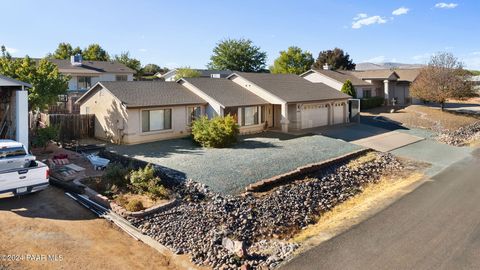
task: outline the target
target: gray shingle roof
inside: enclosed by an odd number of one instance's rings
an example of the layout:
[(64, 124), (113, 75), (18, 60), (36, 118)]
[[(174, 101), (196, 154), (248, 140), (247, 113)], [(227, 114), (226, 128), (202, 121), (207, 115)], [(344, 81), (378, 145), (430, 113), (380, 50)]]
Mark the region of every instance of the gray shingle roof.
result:
[(135, 73), (135, 71), (129, 68), (123, 64), (118, 62), (112, 61), (95, 61), (83, 60), (81, 66), (76, 66), (72, 65), (70, 60), (56, 59), (47, 59), (51, 62), (57, 65), (61, 73), (87, 73), (91, 74), (102, 73)]
[(0, 74), (0, 86), (17, 86), (32, 87), (32, 85), (28, 83), (23, 82)]
[(393, 74), (397, 75), (398, 78), (399, 76), (394, 71), (387, 69), (381, 69), (377, 70), (367, 70), (355, 71), (351, 71), (351, 74), (361, 79), (386, 79), (390, 77)]
[(235, 83), (227, 79), (219, 78), (214, 79), (212, 78), (184, 78), (184, 80), (190, 83), (206, 94), (220, 103), (224, 106), (227, 107), (254, 105), (268, 104), (268, 102), (256, 95), (247, 90)]
[(344, 99), (351, 97), (322, 83), (312, 83), (301, 77), (294, 74), (281, 74), (259, 73), (253, 73), (235, 72), (235, 73), (267, 91), (287, 102), (297, 102), (314, 101), (336, 99)]
[[(178, 83), (174, 82), (152, 81), (116, 81), (114, 82), (104, 82), (98, 83), (102, 85), (123, 103), (128, 107), (148, 107), (174, 105), (203, 104), (207, 103), (203, 99), (193, 93)], [(78, 100), (80, 104), (82, 99), (88, 95), (95, 87), (94, 87)]]
[(351, 74), (351, 72), (340, 70), (332, 70), (314, 69), (314, 73), (315, 72), (322, 74), (335, 80), (343, 84), (344, 83), (348, 80), (350, 80), (354, 86), (368, 86), (373, 85)]

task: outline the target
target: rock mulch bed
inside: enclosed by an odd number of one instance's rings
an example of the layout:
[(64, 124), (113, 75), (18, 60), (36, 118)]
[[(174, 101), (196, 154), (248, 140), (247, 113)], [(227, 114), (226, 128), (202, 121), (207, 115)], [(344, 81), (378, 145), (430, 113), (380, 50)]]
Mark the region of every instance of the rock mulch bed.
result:
[(458, 146), (462, 146), (467, 144), (473, 140), (480, 139), (480, 121), (475, 122), (475, 123), (465, 126), (453, 131), (443, 132), (438, 136), (438, 140), (444, 143), (451, 145)]
[(209, 191), (207, 187), (199, 183), (188, 181), (177, 190), (183, 200), (181, 204), (167, 211), (142, 218), (131, 219), (132, 223), (146, 234), (180, 254), (189, 253), (194, 263), (219, 269), (237, 269), (238, 267), (258, 269), (274, 268), (291, 255), (298, 246), (280, 240), (287, 239), (306, 226), (315, 223), (319, 215), (360, 192), (367, 183), (377, 182), (383, 174), (395, 172), (403, 167), (393, 155), (378, 153), (374, 159), (352, 168), (345, 163), (333, 165), (303, 180), (277, 188), (263, 195), (246, 194), (239, 196), (223, 196)]

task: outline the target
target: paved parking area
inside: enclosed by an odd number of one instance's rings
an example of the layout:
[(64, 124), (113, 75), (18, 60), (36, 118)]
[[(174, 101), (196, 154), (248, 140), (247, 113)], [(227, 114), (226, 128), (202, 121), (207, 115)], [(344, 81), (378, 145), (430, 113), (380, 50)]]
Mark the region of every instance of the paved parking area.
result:
[(286, 173), (304, 165), (319, 162), (355, 151), (363, 148), (363, 147), (339, 140), (319, 135), (298, 136), (274, 132), (266, 132), (259, 134), (241, 137), (240, 141), (231, 148), (215, 149), (205, 149), (193, 143), (190, 138), (171, 140), (135, 145), (117, 145), (107, 147), (111, 151), (170, 168), (179, 171), (186, 179), (190, 178), (206, 184), (215, 191), (227, 194), (233, 194), (243, 191), (246, 186), (263, 179)]

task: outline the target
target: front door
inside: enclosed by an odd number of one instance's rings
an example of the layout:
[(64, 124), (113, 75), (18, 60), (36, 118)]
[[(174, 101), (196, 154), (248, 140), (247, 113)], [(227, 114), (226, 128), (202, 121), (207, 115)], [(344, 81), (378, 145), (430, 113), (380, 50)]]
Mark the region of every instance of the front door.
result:
[(281, 105), (273, 105), (274, 109), (274, 127), (277, 128), (281, 128), (281, 117), (282, 119), (281, 112)]

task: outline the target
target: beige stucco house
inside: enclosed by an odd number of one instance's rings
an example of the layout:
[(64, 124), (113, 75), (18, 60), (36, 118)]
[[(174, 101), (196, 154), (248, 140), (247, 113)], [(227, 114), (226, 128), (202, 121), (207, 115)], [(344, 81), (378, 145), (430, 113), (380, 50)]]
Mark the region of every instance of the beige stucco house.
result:
[(330, 70), (327, 65), (324, 69), (312, 69), (300, 75), (302, 77), (312, 82), (325, 84), (340, 91), (346, 80), (350, 80), (354, 86), (358, 98), (384, 97), (386, 104), (392, 104), (393, 100), (400, 105), (413, 103), (409, 91), (410, 84), (415, 80), (421, 69), (396, 69), (392, 70), (388, 69), (354, 71), (334, 70)]
[(76, 102), (80, 104), (80, 114), (95, 114), (95, 137), (101, 139), (117, 143), (128, 144), (134, 144), (181, 137), (188, 135), (190, 123), (198, 116), (204, 113), (206, 101), (201, 98), (179, 84), (156, 81), (126, 81), (122, 82), (100, 82), (96, 84)]
[(312, 83), (296, 75), (288, 74), (248, 73), (236, 72), (225, 78), (182, 78), (175, 82), (156, 81), (116, 82), (99, 82), (77, 101), (81, 114), (96, 114), (95, 134), (97, 138), (127, 144), (141, 143), (190, 135), (190, 125), (193, 120), (202, 115), (210, 117), (232, 115), (237, 120), (241, 134), (258, 132), (268, 129), (276, 129), (286, 132), (294, 130), (345, 123), (349, 122), (348, 101), (350, 97), (322, 83)]

